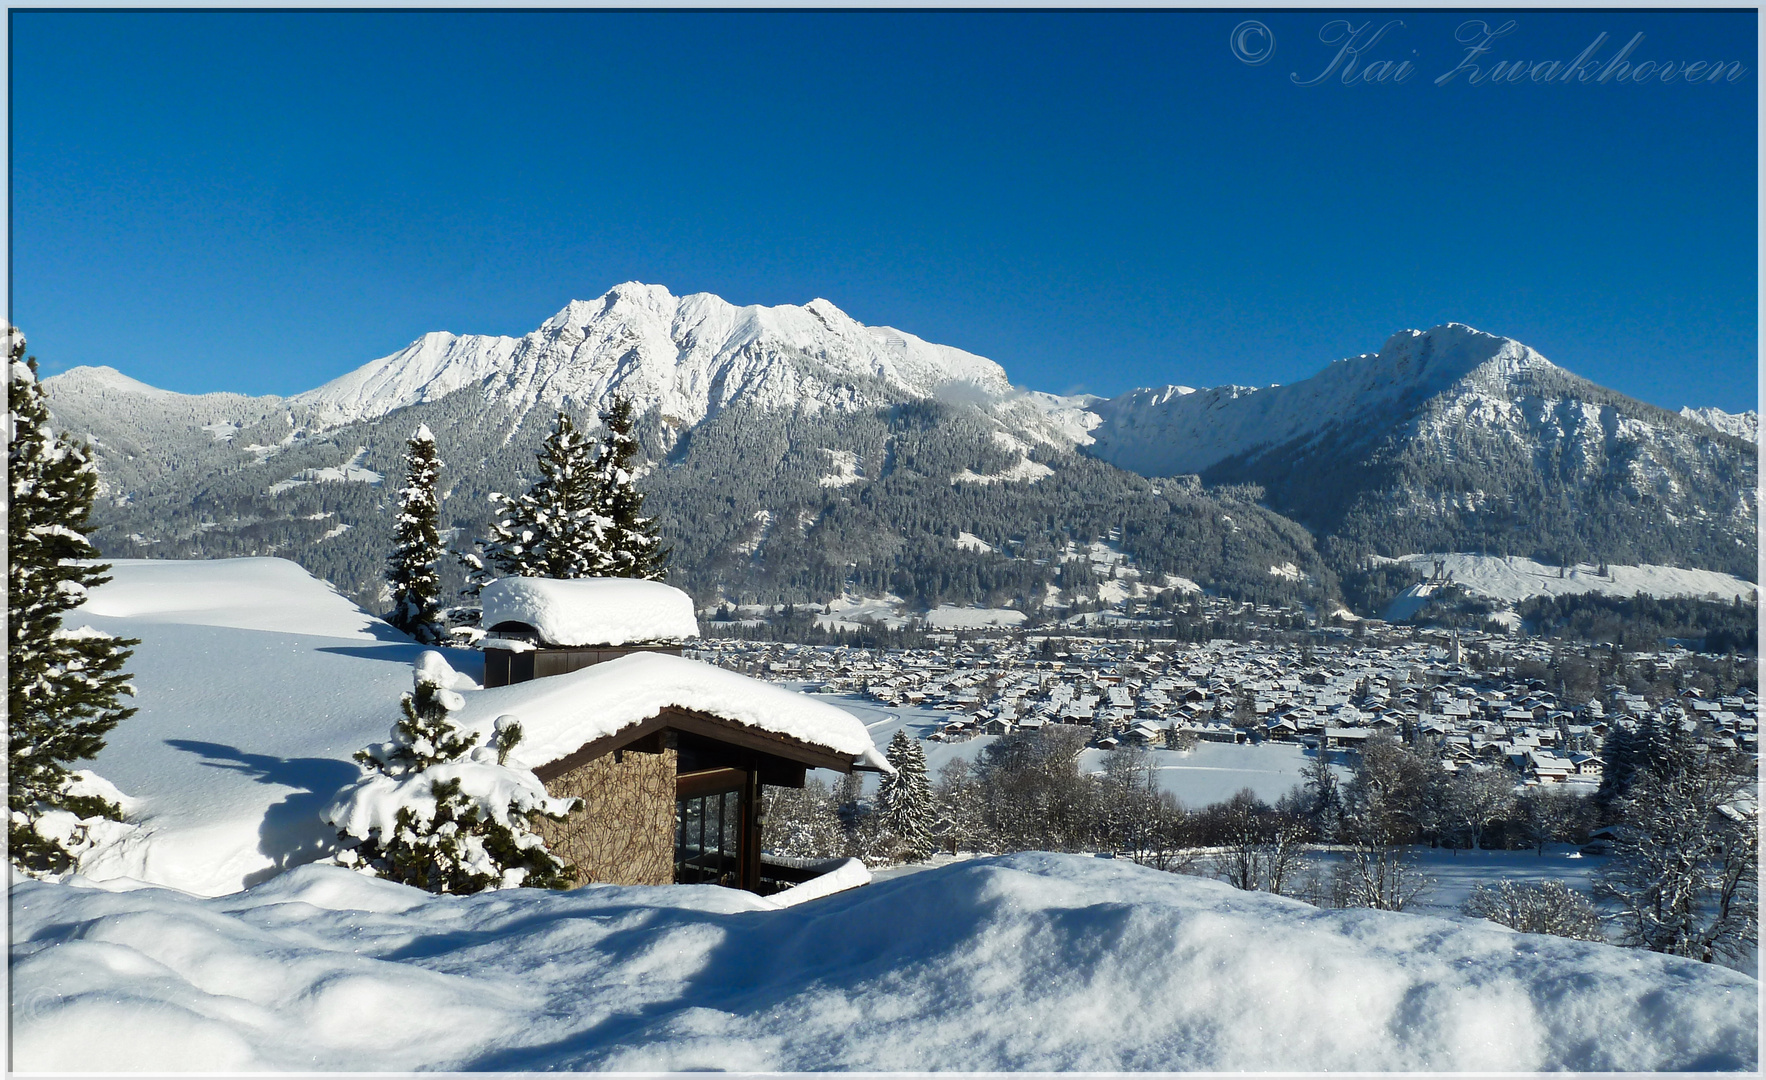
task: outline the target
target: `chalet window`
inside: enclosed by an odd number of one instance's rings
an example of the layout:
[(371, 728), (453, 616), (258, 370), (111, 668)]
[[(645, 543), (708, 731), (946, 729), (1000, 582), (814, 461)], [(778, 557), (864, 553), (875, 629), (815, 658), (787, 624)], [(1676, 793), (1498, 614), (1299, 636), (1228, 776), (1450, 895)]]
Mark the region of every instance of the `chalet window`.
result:
[(684, 884), (707, 883), (739, 888), (741, 837), (741, 811), (742, 789), (738, 787), (730, 790), (678, 798), (676, 816), (675, 882)]

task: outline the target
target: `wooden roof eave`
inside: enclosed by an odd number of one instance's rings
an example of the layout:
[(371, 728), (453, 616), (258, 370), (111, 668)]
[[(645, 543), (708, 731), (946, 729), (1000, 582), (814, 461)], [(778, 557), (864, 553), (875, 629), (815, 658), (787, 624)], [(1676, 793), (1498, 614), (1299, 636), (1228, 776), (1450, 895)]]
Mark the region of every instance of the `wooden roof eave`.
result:
[(566, 756), (535, 767), (533, 771), (542, 782), (548, 782), (611, 752), (666, 731), (688, 733), (795, 762), (809, 768), (823, 768), (850, 773), (855, 767), (854, 757), (786, 735), (761, 730), (708, 713), (670, 706), (646, 720), (585, 744)]

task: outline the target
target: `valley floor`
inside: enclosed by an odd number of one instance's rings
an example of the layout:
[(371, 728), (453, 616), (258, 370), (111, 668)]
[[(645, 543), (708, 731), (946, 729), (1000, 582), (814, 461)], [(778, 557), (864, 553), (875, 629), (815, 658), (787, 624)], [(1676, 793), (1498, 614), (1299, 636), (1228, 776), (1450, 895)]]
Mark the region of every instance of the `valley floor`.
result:
[[(1303, 781), (1303, 771), (1309, 759), (1300, 743), (1272, 743), (1256, 744), (1199, 743), (1194, 749), (1182, 752), (1155, 748), (1147, 750), (1159, 786), (1175, 795), (1185, 807), (1195, 809), (1224, 801), (1248, 787), (1262, 800), (1272, 804)], [(852, 713), (865, 723), (876, 746), (887, 746), (897, 730), (905, 730), (911, 738), (924, 740), (952, 719), (952, 713), (923, 707), (889, 707), (855, 695), (815, 695)], [(930, 776), (935, 778), (943, 764), (957, 757), (972, 762), (997, 737), (984, 735), (957, 742), (923, 742)], [(1081, 753), (1080, 768), (1089, 772), (1101, 772), (1106, 751), (1091, 748)], [(818, 775), (831, 784), (837, 775), (826, 771)], [(1339, 765), (1339, 775), (1347, 781), (1351, 771)]]

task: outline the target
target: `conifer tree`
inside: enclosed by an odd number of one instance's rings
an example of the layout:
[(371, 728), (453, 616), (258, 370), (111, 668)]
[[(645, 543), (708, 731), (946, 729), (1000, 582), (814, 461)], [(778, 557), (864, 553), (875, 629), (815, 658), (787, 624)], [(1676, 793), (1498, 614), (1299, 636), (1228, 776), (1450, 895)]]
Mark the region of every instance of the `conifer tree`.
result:
[(566, 888), (573, 883), (575, 868), (552, 854), (530, 824), (534, 815), (562, 821), (579, 800), (551, 798), (531, 771), (510, 762), (509, 754), (520, 741), (520, 725), (511, 717), (502, 717), (488, 741), (459, 724), (454, 714), (465, 707), (464, 699), (453, 687), (461, 680), (438, 652), (427, 651), (414, 664), (414, 690), (403, 695), (392, 741), (360, 750), (355, 759), (376, 771), (343, 794), (326, 812), (325, 820), (339, 829), (341, 846), (336, 863), (438, 893), (469, 893), (504, 887)]
[(609, 523), (602, 538), (604, 560), (596, 572), (602, 576), (663, 580), (671, 552), (661, 547), (657, 519), (642, 517), (643, 495), (636, 488), (634, 471), (641, 448), (633, 433), (635, 422), (630, 400), (619, 396), (599, 415), (605, 429), (594, 461), (595, 481), (598, 491), (597, 510)]
[(445, 640), (447, 632), (440, 597), (440, 563), (444, 553), (439, 534), (439, 504), (437, 482), (440, 465), (433, 435), (426, 424), (418, 428), (407, 444), (407, 484), (399, 493), (400, 504), (395, 526), (395, 547), (388, 561), (387, 580), (392, 592), (392, 609), (386, 621), (423, 644), (437, 644)]
[(882, 776), (878, 792), (876, 814), (879, 827), (894, 838), (896, 849), (912, 861), (923, 860), (937, 848), (931, 831), (936, 822), (937, 809), (927, 775), (924, 753), (917, 740), (911, 740), (899, 728), (885, 754), (896, 772)]
[(13, 864), (32, 872), (51, 873), (69, 870), (95, 822), (122, 820), (122, 809), (71, 773), (69, 764), (94, 757), (103, 748), (105, 734), (136, 711), (120, 702), (133, 691), (123, 667), (137, 640), (116, 638), (90, 627), (64, 628), (63, 615), (84, 602), (88, 589), (106, 582), (108, 566), (91, 562), (100, 554), (84, 535), (97, 490), (95, 465), (86, 446), (53, 433), (33, 358), (23, 363), (24, 339), (13, 331), (9, 367), (9, 686), (9, 843)]
[(601, 513), (593, 446), (562, 410), (536, 457), (540, 474), (526, 494), (516, 497), (494, 492), (490, 498), (498, 512), (489, 537), (480, 542), (484, 557), (467, 557), (476, 586), (495, 576), (511, 576), (571, 579), (605, 574), (605, 538), (611, 522)]

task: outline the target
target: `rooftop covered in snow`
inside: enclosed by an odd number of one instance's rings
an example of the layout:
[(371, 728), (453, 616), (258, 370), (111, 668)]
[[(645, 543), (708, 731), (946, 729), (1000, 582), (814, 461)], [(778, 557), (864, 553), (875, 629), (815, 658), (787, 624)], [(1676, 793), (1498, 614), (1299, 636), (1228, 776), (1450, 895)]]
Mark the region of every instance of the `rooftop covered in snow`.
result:
[(492, 632), (520, 627), (530, 628), (544, 644), (558, 646), (618, 646), (650, 641), (698, 637), (698, 630), (692, 599), (684, 592), (659, 582), (621, 578), (589, 578), (569, 580), (517, 577), (496, 580), (482, 589), (483, 625)]
[(666, 710), (683, 710), (819, 748), (861, 767), (892, 771), (862, 722), (848, 712), (823, 701), (705, 663), (661, 653), (637, 653), (569, 673), (466, 694), (461, 721), (488, 733), (499, 717), (512, 714), (521, 724), (524, 737), (514, 753), (527, 767), (542, 768), (657, 718)]

